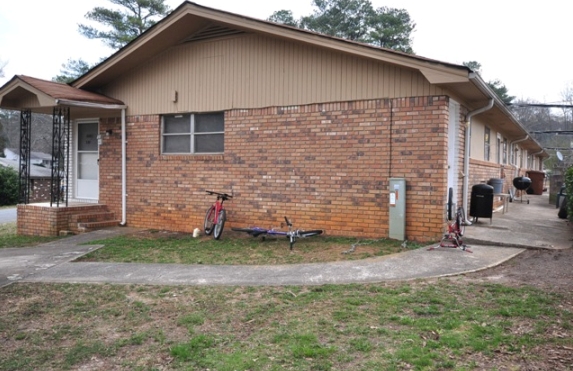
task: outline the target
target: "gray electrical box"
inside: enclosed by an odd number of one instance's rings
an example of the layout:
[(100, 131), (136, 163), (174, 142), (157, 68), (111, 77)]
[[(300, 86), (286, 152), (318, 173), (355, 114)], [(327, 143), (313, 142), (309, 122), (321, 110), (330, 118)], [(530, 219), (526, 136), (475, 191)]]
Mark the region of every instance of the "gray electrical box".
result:
[(406, 216), (406, 180), (403, 178), (390, 178), (389, 201), (389, 238), (399, 240), (405, 240)]

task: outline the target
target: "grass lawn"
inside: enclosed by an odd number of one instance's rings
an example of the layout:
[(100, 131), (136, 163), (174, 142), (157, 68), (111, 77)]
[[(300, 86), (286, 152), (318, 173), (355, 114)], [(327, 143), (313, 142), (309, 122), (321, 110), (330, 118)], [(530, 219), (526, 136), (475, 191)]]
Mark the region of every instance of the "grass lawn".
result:
[(175, 287), (108, 285), (37, 284), (17, 283), (0, 289), (0, 336), (2, 343), (0, 370), (252, 370), (499, 370), (540, 369), (565, 370), (564, 363), (548, 364), (547, 356), (554, 350), (573, 348), (573, 312), (562, 304), (567, 300), (564, 296), (530, 288), (512, 288), (489, 284), (464, 284), (454, 279), (439, 280), (369, 285), (329, 285), (312, 287)]
[[(391, 254), (404, 251), (400, 241), (384, 239), (359, 241), (354, 238), (331, 237), (322, 235), (303, 239), (298, 239), (291, 252), (287, 238), (255, 238), (241, 232), (225, 231), (220, 240), (214, 240), (210, 235), (193, 239), (192, 234), (161, 231), (150, 231), (146, 230), (130, 235), (95, 241), (91, 244), (101, 244), (105, 246), (83, 257), (80, 261), (157, 263), (249, 265), (311, 263), (361, 259)], [(409, 244), (408, 248), (419, 248), (418, 244)], [(348, 253), (354, 246), (354, 252)]]
[[(374, 284), (267, 287), (216, 287), (85, 284), (36, 284), (19, 282), (0, 288), (0, 337), (2, 344), (0, 371), (57, 370), (211, 370), (229, 371), (297, 370), (570, 370), (573, 351), (573, 308), (569, 292), (552, 292), (527, 286), (510, 287), (454, 277), (450, 278)], [(299, 241), (290, 252), (287, 240), (261, 240), (225, 232), (220, 242), (208, 237), (194, 239), (188, 235), (154, 231), (100, 241), (106, 246), (85, 260), (225, 264), (274, 264), (364, 258), (402, 250), (398, 243), (382, 240), (360, 242), (352, 254), (344, 254), (357, 240), (322, 236)]]

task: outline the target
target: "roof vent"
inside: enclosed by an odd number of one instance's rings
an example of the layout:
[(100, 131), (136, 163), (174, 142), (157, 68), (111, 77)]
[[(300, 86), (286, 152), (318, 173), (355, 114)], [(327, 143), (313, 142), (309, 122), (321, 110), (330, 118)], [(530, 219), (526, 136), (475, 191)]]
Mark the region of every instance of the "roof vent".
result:
[(239, 30), (227, 27), (214, 24), (211, 24), (198, 32), (190, 36), (183, 41), (184, 43), (188, 42), (192, 42), (223, 37), (245, 33), (244, 31)]

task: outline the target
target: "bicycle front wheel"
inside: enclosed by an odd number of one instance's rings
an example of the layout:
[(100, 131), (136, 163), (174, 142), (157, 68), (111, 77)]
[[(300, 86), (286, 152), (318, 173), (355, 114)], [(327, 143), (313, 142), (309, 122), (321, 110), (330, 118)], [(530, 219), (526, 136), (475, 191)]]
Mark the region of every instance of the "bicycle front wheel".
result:
[(214, 225), (213, 232), (213, 237), (218, 240), (221, 237), (223, 230), (226, 218), (226, 212), (225, 210), (221, 210), (219, 214), (217, 219), (217, 223)]
[(206, 235), (210, 235), (213, 231), (214, 224), (216, 211), (215, 206), (211, 206), (207, 211), (204, 222), (204, 232)]
[(323, 232), (323, 230), (309, 230), (307, 231), (301, 231), (299, 232), (299, 236), (303, 238), (310, 237), (322, 234)]
[(457, 228), (460, 236), (463, 236), (465, 231), (465, 225), (464, 218), (465, 220), (465, 215), (464, 211), (462, 207), (459, 207), (457, 211), (456, 220)]

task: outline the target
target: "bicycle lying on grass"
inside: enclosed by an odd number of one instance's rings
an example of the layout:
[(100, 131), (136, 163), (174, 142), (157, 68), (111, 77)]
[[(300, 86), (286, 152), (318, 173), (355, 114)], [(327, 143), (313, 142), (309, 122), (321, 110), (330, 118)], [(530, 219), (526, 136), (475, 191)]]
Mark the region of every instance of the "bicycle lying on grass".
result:
[(212, 191), (206, 191), (207, 194), (212, 195), (217, 195), (216, 201), (207, 211), (204, 222), (204, 232), (207, 236), (213, 233), (213, 238), (218, 240), (221, 237), (226, 219), (226, 211), (223, 205), (225, 201), (230, 199), (234, 196), (229, 195), (225, 193), (220, 193)]
[(305, 238), (319, 235), (323, 233), (323, 230), (292, 230), (292, 224), (285, 215), (285, 220), (288, 227), (288, 231), (283, 231), (272, 229), (267, 229), (258, 227), (244, 228), (232, 228), (232, 231), (245, 232), (254, 237), (262, 236), (263, 238), (268, 235), (273, 236), (284, 236), (289, 238), (290, 244), (290, 250), (292, 250), (293, 246), (296, 242), (297, 238)]

